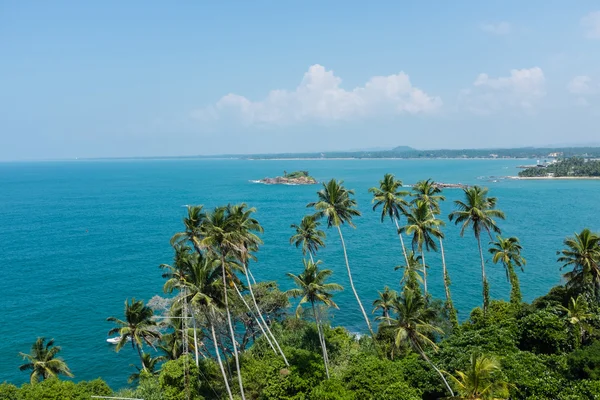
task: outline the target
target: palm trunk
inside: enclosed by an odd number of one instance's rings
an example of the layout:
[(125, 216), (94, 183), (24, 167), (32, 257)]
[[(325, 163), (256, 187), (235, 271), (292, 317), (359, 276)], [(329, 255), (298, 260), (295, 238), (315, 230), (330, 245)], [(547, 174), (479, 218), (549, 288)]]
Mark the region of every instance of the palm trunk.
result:
[(450, 280), (446, 265), (445, 257), (445, 253), (443, 245), (443, 239), (439, 238), (441, 256), (442, 260), (443, 274), (444, 285), (446, 298), (446, 307), (448, 311), (450, 321), (454, 329), (458, 328), (459, 325), (456, 310), (453, 303), (451, 296), (450, 287)]
[[(244, 262), (243, 264), (244, 272), (248, 285), (249, 290), (256, 310), (260, 319), (278, 350), (282, 357), (287, 367), (289, 367), (288, 361), (284, 353), (274, 335), (270, 329), (262, 314), (260, 310), (254, 294), (253, 292), (252, 285), (250, 282), (248, 271), (249, 271)], [(271, 345), (273, 348), (273, 346), (267, 335), (267, 339)], [(273, 349), (276, 353), (275, 349)]]
[(519, 281), (515, 271), (511, 263), (506, 266), (507, 267), (511, 289), (510, 299), (511, 303), (517, 305), (522, 302), (522, 298)]
[(340, 226), (337, 226), (338, 231), (341, 241), (344, 255), (348, 274), (349, 278), (350, 285), (355, 296), (362, 313), (367, 324), (368, 328), (373, 340), (375, 340), (375, 335), (372, 329), (371, 324), (365, 311), (354, 285), (350, 268), (347, 253), (345, 244), (341, 230)]
[(277, 351), (273, 345), (269, 337), (265, 331), (262, 324), (260, 322), (254, 312), (250, 306), (243, 297), (243, 296), (239, 289), (235, 283), (233, 283), (236, 292), (242, 301), (246, 308), (250, 313), (252, 317), (256, 322), (263, 335), (266, 339), (273, 351), (277, 354)]
[(311, 262), (314, 264), (314, 259), (312, 254), (309, 250), (309, 254)]
[[(138, 344), (134, 344), (134, 346), (136, 349), (140, 358), (141, 363), (144, 371), (147, 371), (147, 369), (144, 363), (143, 356), (143, 352), (142, 354), (141, 349)], [(132, 339), (132, 343), (134, 343), (135, 342), (133, 338)]]
[(194, 338), (194, 342), (195, 358), (196, 366), (199, 366), (199, 351), (198, 346), (197, 333), (196, 320), (194, 315), (192, 315), (193, 321)]
[(443, 381), (446, 387), (450, 393), (452, 398), (453, 396), (454, 398), (454, 393), (443, 374), (431, 361), (420, 347), (417, 347), (417, 349), (423, 359), (437, 372)]
[(387, 322), (387, 325), (390, 326), (391, 324), (390, 318), (389, 317), (389, 313), (388, 309), (384, 308), (383, 311), (383, 315)]
[(425, 258), (425, 254), (424, 250), (421, 250), (422, 261), (423, 269), (423, 274), (424, 280), (423, 278), (424, 288), (424, 296), (426, 300), (427, 298), (428, 293), (427, 278), (427, 271)]
[(409, 263), (406, 250), (404, 243), (402, 234), (399, 231), (400, 229), (397, 218), (394, 218), (394, 222), (396, 227), (396, 231), (398, 236), (399, 237), (402, 249), (406, 264), (407, 268), (409, 265)]
[(485, 263), (481, 244), (480, 235), (476, 234), (480, 256), (481, 262), (482, 274), (483, 296), (483, 308), (484, 316), (487, 312), (489, 301), (489, 288), (486, 276), (485, 269)]
[(232, 394), (228, 381), (227, 375), (224, 368), (221, 358), (216, 335), (214, 325), (212, 319), (208, 318), (210, 326), (216, 354), (218, 363), (222, 374), (228, 395), (230, 400), (234, 400)]
[(327, 379), (331, 378), (330, 377), (328, 365), (328, 359), (325, 341), (324, 337), (322, 334), (319, 320), (314, 303), (315, 302), (311, 302), (311, 304), (316, 324), (317, 327), (320, 344), (322, 348), (322, 351), (324, 363)]
[(225, 258), (223, 252), (221, 254), (222, 272), (222, 276), (224, 287), (224, 300), (228, 323), (229, 331), (231, 337), (235, 360), (239, 386), (242, 400), (245, 400), (245, 396), (242, 379), (238, 353), (237, 348), (234, 329), (233, 327), (231, 315), (228, 304), (227, 286), (226, 273), (225, 262)]

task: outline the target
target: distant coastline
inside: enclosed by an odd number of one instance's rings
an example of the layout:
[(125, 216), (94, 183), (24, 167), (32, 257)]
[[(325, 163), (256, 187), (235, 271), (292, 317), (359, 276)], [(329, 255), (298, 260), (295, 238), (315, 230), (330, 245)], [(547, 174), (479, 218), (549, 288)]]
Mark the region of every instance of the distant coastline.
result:
[(600, 180), (600, 177), (596, 176), (560, 176), (556, 177), (548, 176), (528, 177), (510, 176), (507, 178), (518, 180)]

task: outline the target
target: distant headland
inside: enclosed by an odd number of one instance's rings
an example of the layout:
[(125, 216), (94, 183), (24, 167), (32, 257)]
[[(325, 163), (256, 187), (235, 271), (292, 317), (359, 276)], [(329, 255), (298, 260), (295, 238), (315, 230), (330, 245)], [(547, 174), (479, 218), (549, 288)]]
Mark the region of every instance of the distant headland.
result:
[(318, 183), (316, 179), (311, 176), (308, 171), (296, 171), (289, 173), (286, 171), (284, 171), (284, 175), (273, 178), (268, 177), (254, 182), (258, 183), (269, 184), (298, 185), (309, 185)]
[(582, 157), (572, 157), (552, 161), (547, 163), (539, 163), (534, 166), (523, 166), (527, 167), (517, 175), (519, 179), (600, 179), (600, 158)]

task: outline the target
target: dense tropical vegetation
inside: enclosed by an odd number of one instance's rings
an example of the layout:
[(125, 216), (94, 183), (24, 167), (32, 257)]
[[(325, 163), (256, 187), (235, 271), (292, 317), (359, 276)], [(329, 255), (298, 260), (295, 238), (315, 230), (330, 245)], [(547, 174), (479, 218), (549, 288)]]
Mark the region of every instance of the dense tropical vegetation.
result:
[(563, 159), (555, 163), (550, 164), (546, 166), (538, 166), (525, 169), (517, 174), (521, 177), (600, 177), (600, 160), (590, 160), (580, 157), (573, 157)]
[[(287, 276), (294, 288), (282, 292), (276, 282), (257, 282), (254, 275), (262, 228), (247, 204), (221, 206), (209, 211), (201, 206), (189, 206), (181, 230), (171, 240), (174, 256), (171, 264), (162, 264), (165, 296), (147, 301), (125, 300), (124, 318), (110, 317), (111, 333), (120, 335), (116, 350), (136, 352), (140, 362), (129, 372), (131, 387), (113, 392), (102, 380), (75, 383), (58, 379), (60, 375), (72, 376), (66, 361), (56, 356), (60, 348), (42, 338), (36, 340), (21, 369), (30, 373), (30, 383), (19, 387), (6, 383), (0, 385), (0, 398), (13, 400), (46, 399), (89, 399), (92, 395), (152, 400), (191, 399), (346, 399), (547, 399), (571, 400), (600, 398), (600, 235), (587, 229), (566, 238), (557, 258), (564, 272), (564, 282), (530, 304), (524, 303), (518, 277), (526, 263), (518, 237), (500, 237), (502, 214), (498, 200), (481, 187), (467, 187), (448, 219), (460, 226), (460, 233), (474, 232), (473, 251), (477, 249), (481, 263), (482, 304), (459, 322), (451, 297), (451, 274), (460, 273), (461, 266), (445, 258), (443, 245), (445, 220), (439, 206), (446, 199), (431, 180), (420, 182), (407, 192), (393, 175), (388, 174), (372, 190), (374, 207), (383, 222), (389, 218), (400, 240), (389, 244), (397, 249), (388, 271), (402, 270), (376, 293), (370, 293), (371, 314), (366, 312), (362, 300), (370, 295), (354, 282), (343, 233), (360, 215), (353, 192), (334, 179), (322, 185), (303, 220), (291, 226), (290, 243), (299, 249), (297, 262), (290, 262)], [(351, 289), (369, 334), (361, 336), (330, 324), (330, 310), (337, 308), (335, 294), (344, 289)], [(318, 251), (329, 243), (324, 228), (333, 228), (340, 239), (347, 274), (334, 274), (318, 257)], [(509, 302), (490, 299), (485, 254), (491, 256), (487, 267), (503, 268), (511, 287)], [(442, 252), (441, 275), (428, 275), (428, 253)], [(444, 298), (435, 299), (426, 284), (433, 279), (444, 283)]]

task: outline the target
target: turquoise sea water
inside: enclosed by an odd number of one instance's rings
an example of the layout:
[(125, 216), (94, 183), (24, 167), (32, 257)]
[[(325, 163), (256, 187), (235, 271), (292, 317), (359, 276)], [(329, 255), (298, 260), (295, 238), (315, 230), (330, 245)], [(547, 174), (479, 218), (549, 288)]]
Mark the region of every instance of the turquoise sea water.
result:
[[(163, 281), (158, 265), (172, 260), (169, 238), (181, 228), (186, 204), (204, 204), (209, 207), (243, 201), (258, 209), (257, 217), (264, 227), (264, 244), (252, 269), (258, 279), (277, 279), (284, 289), (292, 286), (285, 273), (302, 269), (301, 252), (289, 245), (290, 224), (298, 222), (306, 212), (305, 204), (315, 199), (316, 186), (270, 186), (254, 184), (249, 181), (279, 174), (284, 170), (308, 169), (320, 182), (335, 177), (354, 189), (363, 216), (356, 220), (357, 229), (343, 228), (356, 285), (365, 305), (369, 305), (383, 285), (397, 286), (401, 273), (392, 268), (401, 262), (401, 251), (392, 224), (387, 220), (383, 223), (371, 209), (368, 188), (377, 184), (385, 172), (393, 173), (407, 184), (428, 178), (446, 182), (488, 185), (508, 219), (500, 223), (505, 235), (520, 236), (528, 263), (520, 277), (525, 300), (532, 300), (560, 281), (561, 274), (555, 258), (565, 236), (586, 227), (599, 230), (600, 181), (489, 181), (478, 177), (515, 175), (521, 160), (297, 160), (275, 161), (209, 160), (133, 160), (129, 161), (91, 161), (0, 164), (0, 309), (3, 317), (0, 326), (0, 382), (24, 383), (29, 375), (19, 372), (19, 351), (27, 352), (37, 336), (53, 337), (63, 348), (62, 353), (78, 380), (102, 377), (114, 388), (125, 386), (137, 357), (129, 347), (118, 354), (105, 341), (110, 324), (105, 321), (108, 316), (122, 317), (124, 299), (134, 297), (146, 300), (161, 292)], [(476, 242), (470, 232), (460, 239), (457, 226), (448, 224), (445, 229), (447, 261), (453, 284), (452, 291), (461, 318), (467, 317), (470, 309), (480, 304), (481, 282)], [(349, 289), (339, 240), (334, 230), (329, 232), (326, 249), (319, 254), (325, 265), (334, 270), (334, 279), (348, 289), (335, 297), (340, 308), (331, 321), (355, 331), (365, 330), (357, 305)], [(487, 264), (493, 298), (507, 298), (509, 289), (502, 267)], [(429, 287), (434, 295), (443, 296), (439, 254), (428, 255), (430, 267)], [(452, 210), (452, 202), (462, 194), (460, 190), (445, 190), (444, 217)]]

